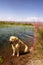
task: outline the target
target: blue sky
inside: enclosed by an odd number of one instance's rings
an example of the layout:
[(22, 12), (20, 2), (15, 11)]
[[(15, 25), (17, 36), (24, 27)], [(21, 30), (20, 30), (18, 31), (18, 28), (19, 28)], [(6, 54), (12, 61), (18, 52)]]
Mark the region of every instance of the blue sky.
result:
[(43, 0), (0, 0), (0, 20), (5, 20), (18, 21), (28, 21), (35, 20), (35, 21), (39, 20), (43, 21)]

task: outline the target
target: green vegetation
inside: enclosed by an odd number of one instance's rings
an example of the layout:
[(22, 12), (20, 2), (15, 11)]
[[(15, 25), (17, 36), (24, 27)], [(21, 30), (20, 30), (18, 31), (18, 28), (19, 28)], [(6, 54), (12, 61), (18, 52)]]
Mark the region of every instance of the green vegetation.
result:
[(5, 27), (12, 27), (10, 26), (14, 25), (12, 26), (17, 25), (15, 26), (20, 25), (26, 26), (25, 25), (33, 26), (33, 24), (29, 23), (17, 22), (12, 22), (0, 21), (0, 28)]
[(38, 43), (37, 41), (34, 52), (32, 55), (32, 59), (34, 59), (39, 58), (37, 59), (43, 58), (43, 29), (42, 28), (38, 28), (37, 35), (38, 39)]
[(1, 55), (0, 57), (0, 64), (2, 64), (4, 60), (4, 59)]
[(39, 29), (38, 31), (39, 33), (38, 37), (38, 41), (41, 45), (41, 46), (43, 50), (43, 30)]
[(39, 30), (39, 39), (42, 40), (43, 38), (43, 30), (39, 29), (38, 32)]

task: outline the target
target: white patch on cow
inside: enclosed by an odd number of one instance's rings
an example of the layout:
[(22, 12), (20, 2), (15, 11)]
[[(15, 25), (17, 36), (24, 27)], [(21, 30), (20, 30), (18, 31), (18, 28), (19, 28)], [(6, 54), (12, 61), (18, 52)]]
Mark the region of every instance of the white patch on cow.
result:
[(27, 52), (28, 51), (28, 47), (29, 46), (25, 45), (25, 49), (24, 52)]

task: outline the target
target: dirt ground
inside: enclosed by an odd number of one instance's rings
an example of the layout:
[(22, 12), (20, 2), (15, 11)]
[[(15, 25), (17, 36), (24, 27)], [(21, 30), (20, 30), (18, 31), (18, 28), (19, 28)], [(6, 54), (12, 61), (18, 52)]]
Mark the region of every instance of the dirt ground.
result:
[(36, 59), (32, 59), (32, 56), (29, 52), (28, 54), (20, 55), (19, 57), (15, 56), (13, 58), (10, 54), (8, 57), (6, 57), (4, 61), (1, 65), (43, 65), (43, 59), (40, 59), (40, 57)]
[(6, 58), (2, 64), (0, 65), (26, 65), (27, 61), (28, 63), (30, 58), (31, 60), (31, 57), (29, 53), (27, 54), (21, 55), (18, 57), (14, 56), (13, 58), (10, 54), (7, 58), (6, 56)]

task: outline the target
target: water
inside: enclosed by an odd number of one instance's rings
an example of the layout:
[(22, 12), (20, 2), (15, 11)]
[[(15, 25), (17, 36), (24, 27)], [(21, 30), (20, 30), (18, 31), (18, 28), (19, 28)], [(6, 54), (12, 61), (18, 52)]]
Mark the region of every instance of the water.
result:
[[(19, 37), (21, 40), (25, 41), (27, 43), (27, 40), (29, 42), (29, 40), (28, 39), (32, 40), (33, 41), (34, 38), (34, 27), (33, 26), (17, 26), (17, 25), (6, 28), (0, 28), (0, 47), (7, 43), (6, 43), (9, 40), (9, 37), (12, 35), (13, 36), (13, 35)], [(28, 36), (30, 36), (29, 38)], [(25, 34), (25, 35), (24, 34)], [(31, 38), (32, 37), (32, 38)]]

